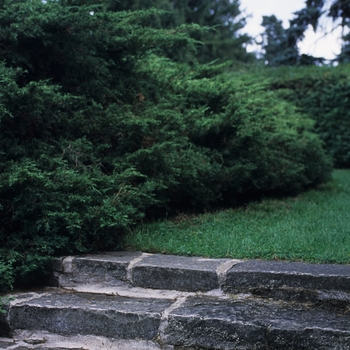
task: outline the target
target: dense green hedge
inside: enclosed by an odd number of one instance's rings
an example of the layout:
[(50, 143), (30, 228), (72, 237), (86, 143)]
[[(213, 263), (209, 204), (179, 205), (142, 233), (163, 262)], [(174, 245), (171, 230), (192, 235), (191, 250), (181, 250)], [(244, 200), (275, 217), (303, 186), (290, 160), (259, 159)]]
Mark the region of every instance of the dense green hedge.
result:
[(350, 167), (350, 64), (344, 64), (337, 67), (292, 67), (270, 70), (271, 75), (273, 78), (272, 88), (279, 91), (281, 97), (289, 101), (297, 106), (301, 112), (307, 115), (316, 121), (315, 130), (325, 143), (325, 148), (334, 160), (335, 167)]
[(294, 106), (268, 90), (268, 83), (216, 74), (211, 66), (177, 64), (161, 57), (162, 49), (190, 49), (194, 44), (187, 33), (198, 28), (193, 26), (167, 31), (144, 28), (142, 22), (154, 11), (107, 13), (98, 6), (77, 5), (79, 1), (48, 2), (32, 1), (3, 1), (0, 13), (0, 42), (2, 49), (0, 104), (0, 290), (7, 290), (16, 282), (29, 282), (44, 272), (52, 256), (116, 248), (121, 234), (148, 215), (191, 209), (205, 209), (224, 203), (236, 203), (259, 195), (293, 193), (327, 180), (330, 174), (330, 160), (325, 156), (320, 139), (310, 132), (313, 123), (297, 112)]

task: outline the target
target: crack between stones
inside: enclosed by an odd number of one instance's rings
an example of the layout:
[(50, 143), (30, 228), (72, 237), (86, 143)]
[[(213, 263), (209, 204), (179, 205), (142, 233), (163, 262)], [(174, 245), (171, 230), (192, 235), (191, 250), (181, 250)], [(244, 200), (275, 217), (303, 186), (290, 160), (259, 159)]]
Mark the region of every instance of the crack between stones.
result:
[(184, 297), (179, 297), (178, 299), (162, 312), (161, 318), (158, 331), (158, 336), (156, 340), (157, 343), (161, 345), (165, 345), (163, 341), (165, 331), (167, 327), (169, 320), (169, 314), (176, 309), (182, 306), (186, 301), (188, 297), (186, 296), (182, 296)]
[(63, 274), (73, 273), (72, 272), (72, 263), (74, 259), (74, 257), (72, 256), (68, 256), (62, 260), (62, 270)]
[(242, 260), (238, 260), (234, 259), (233, 260), (229, 260), (224, 262), (220, 265), (217, 267), (216, 272), (218, 277), (219, 287), (221, 289), (223, 289), (223, 287), (226, 283), (227, 276), (227, 272), (234, 266), (242, 262)]
[(126, 277), (128, 282), (133, 283), (133, 268), (137, 263), (142, 261), (145, 257), (152, 256), (153, 254), (146, 253), (142, 253), (141, 256), (138, 257), (129, 262), (129, 264), (127, 268), (127, 275)]

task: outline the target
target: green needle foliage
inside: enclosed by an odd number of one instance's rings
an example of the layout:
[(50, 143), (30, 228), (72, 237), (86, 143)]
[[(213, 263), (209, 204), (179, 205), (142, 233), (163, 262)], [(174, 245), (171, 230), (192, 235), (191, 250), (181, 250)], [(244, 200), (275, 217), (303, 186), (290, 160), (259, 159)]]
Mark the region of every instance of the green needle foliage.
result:
[(190, 35), (203, 31), (198, 25), (190, 24), (170, 29), (155, 29), (148, 25), (149, 18), (162, 13), (157, 10), (107, 12), (102, 1), (50, 1), (0, 0), (0, 272), (0, 290), (7, 290), (17, 283), (32, 283), (47, 271), (52, 256), (96, 251), (118, 248), (122, 234), (145, 218), (183, 210), (199, 211), (221, 205), (242, 203), (263, 195), (294, 193), (327, 180), (330, 174), (331, 165), (319, 139), (312, 131), (312, 122), (299, 114), (295, 107), (269, 90), (268, 82), (220, 74), (221, 68), (208, 65), (177, 63), (165, 58), (169, 52), (191, 54), (197, 43)]
[[(126, 1), (108, 0), (108, 9), (113, 11), (130, 10), (134, 11), (155, 8), (167, 11), (162, 16), (153, 16), (148, 20), (148, 25), (154, 28), (166, 28), (171, 29), (184, 24), (196, 23), (208, 29), (204, 31), (198, 31), (190, 35), (198, 41), (195, 57), (200, 63), (206, 63), (216, 60), (223, 62), (228, 61), (232, 64), (236, 65), (249, 62), (255, 62), (256, 58), (252, 53), (248, 53), (245, 46), (253, 40), (248, 35), (240, 32), (246, 23), (246, 18), (243, 17), (240, 8), (240, 1), (236, 0), (180, 0), (176, 1), (168, 0), (130, 0)], [(174, 58), (179, 61), (185, 61), (190, 58), (173, 50), (168, 51), (168, 56)]]
[(315, 120), (315, 130), (320, 137), (324, 142), (325, 148), (332, 157), (336, 167), (350, 168), (350, 162), (350, 83), (349, 64), (344, 64), (337, 67), (312, 67), (286, 68), (271, 70), (264, 73), (274, 77), (271, 87), (279, 92), (280, 97), (281, 97), (297, 106), (299, 111)]

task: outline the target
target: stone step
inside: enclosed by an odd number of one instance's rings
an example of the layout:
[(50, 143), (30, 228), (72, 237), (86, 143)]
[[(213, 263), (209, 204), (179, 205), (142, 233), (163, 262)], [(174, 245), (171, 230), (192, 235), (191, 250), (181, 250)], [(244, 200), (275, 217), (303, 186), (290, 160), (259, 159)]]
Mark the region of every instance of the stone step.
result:
[(205, 291), (220, 288), (222, 271), (224, 272), (239, 260), (221, 259), (208, 259), (197, 257), (188, 257), (152, 254), (148, 254), (139, 252), (115, 252), (98, 255), (81, 257), (69, 257), (56, 259), (54, 263), (54, 276), (52, 284), (61, 287), (71, 287), (83, 284), (96, 284), (101, 283), (118, 286), (127, 283), (135, 287), (184, 291), (190, 292)]
[(242, 292), (248, 292), (261, 297), (272, 297), (278, 299), (300, 301), (310, 301), (320, 303), (329, 302), (333, 304), (346, 305), (350, 305), (350, 265), (326, 264), (310, 264), (298, 262), (267, 261), (255, 260), (251, 260), (235, 264), (231, 269), (227, 271), (226, 278), (223, 288), (224, 292), (232, 294)]
[(345, 350), (350, 349), (350, 319), (349, 310), (335, 311), (309, 308), (305, 305), (257, 300), (225, 300), (213, 298), (188, 297), (185, 301), (170, 312), (166, 321), (161, 326), (160, 336), (163, 342), (180, 348), (227, 349), (264, 349), (268, 350), (293, 349), (340, 349)]
[(14, 330), (20, 329), (25, 330), (43, 330), (64, 335), (92, 335), (123, 339), (137, 339), (150, 340), (156, 338), (162, 313), (174, 302), (168, 299), (138, 298), (132, 298), (110, 295), (64, 292), (56, 292), (25, 295), (11, 302), (8, 316), (10, 328)]
[[(13, 338), (0, 338), (0, 349), (13, 350), (91, 350), (144, 350), (158, 350), (162, 349), (159, 344), (152, 341), (136, 340), (115, 339), (90, 335), (86, 336), (79, 335), (71, 336), (64, 336), (44, 331), (15, 331)], [(173, 347), (168, 347), (169, 350), (173, 350)]]
[(252, 260), (242, 262), (237, 264), (228, 271), (227, 276), (226, 285), (228, 288), (240, 290), (247, 290), (260, 285), (270, 289), (279, 288), (286, 286), (300, 288), (319, 290), (327, 290), (350, 291), (350, 265), (324, 264), (311, 264), (296, 262), (268, 261)]
[(116, 252), (92, 256), (59, 258), (55, 260), (52, 284), (64, 288), (74, 288), (81, 286), (102, 285), (106, 288), (121, 287), (129, 288), (133, 287), (191, 292), (201, 292), (219, 289), (228, 294), (249, 293), (262, 297), (271, 297), (279, 299), (323, 302), (327, 300), (334, 302), (350, 304), (350, 265), (322, 264), (309, 264), (296, 262), (264, 261), (256, 260), (210, 259), (195, 257), (187, 257), (140, 253), (142, 252)]
[[(19, 332), (58, 334), (62, 337), (61, 342), (80, 337), (96, 337), (93, 339), (108, 339), (111, 345), (117, 340), (124, 342), (136, 341), (152, 349), (215, 349), (219, 350), (242, 349), (341, 349), (346, 350), (350, 349), (350, 308), (315, 308), (306, 303), (296, 303), (255, 298), (240, 294), (234, 297), (185, 294), (174, 298), (126, 297), (122, 296), (72, 292), (53, 289), (49, 292), (20, 294), (10, 304), (6, 320), (15, 337)], [(51, 348), (33, 337), (31, 342), (27, 336), (27, 348), (20, 348), (18, 343), (2, 348), (30, 349), (34, 346), (39, 349)], [(86, 345), (82, 349), (99, 349), (92, 345)], [(77, 349), (78, 342), (72, 342), (73, 349)], [(66, 349), (67, 347), (57, 345), (57, 349)]]

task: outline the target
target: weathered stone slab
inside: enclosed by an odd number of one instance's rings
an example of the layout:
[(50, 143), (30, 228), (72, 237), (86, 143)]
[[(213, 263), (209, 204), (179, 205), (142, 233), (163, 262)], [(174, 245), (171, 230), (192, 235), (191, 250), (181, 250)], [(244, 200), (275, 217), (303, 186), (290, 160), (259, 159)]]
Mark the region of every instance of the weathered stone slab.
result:
[[(8, 350), (29, 350), (33, 349), (40, 350), (107, 350), (159, 350), (161, 349), (160, 345), (152, 341), (146, 340), (137, 340), (115, 339), (98, 336), (86, 335), (64, 336), (43, 331), (19, 331), (14, 334), (13, 339), (9, 339), (8, 346), (9, 346)], [(174, 347), (169, 347), (162, 349), (166, 350), (170, 350)]]
[(167, 319), (161, 327), (161, 337), (164, 343), (172, 345), (177, 349), (193, 348), (226, 350), (233, 349), (258, 349), (275, 350), (285, 349), (294, 350), (306, 349), (311, 350), (350, 349), (350, 315), (345, 312), (334, 312), (311, 309), (301, 305), (295, 306), (286, 303), (268, 302), (249, 300), (222, 300), (211, 298), (189, 297), (183, 304), (169, 313)]
[(63, 294), (47, 294), (30, 300), (17, 302), (12, 305), (9, 312), (10, 327), (14, 330), (16, 329), (37, 330), (43, 330), (64, 335), (74, 335), (78, 334), (103, 336), (113, 338), (152, 340), (157, 334), (162, 312), (171, 305), (172, 301), (159, 299), (144, 299), (80, 293), (65, 293)]
[[(349, 308), (350, 306), (350, 293), (335, 291), (328, 291), (299, 288), (286, 287), (278, 288), (270, 289), (272, 288), (264, 288), (263, 285), (255, 288), (251, 288), (249, 292), (256, 297), (263, 298), (267, 298), (277, 300), (281, 300), (293, 302), (312, 303), (316, 307), (329, 308), (331, 307), (340, 309)], [(230, 293), (226, 294), (230, 296)]]
[(11, 346), (15, 345), (15, 343), (13, 339), (9, 338), (1, 338), (0, 336), (0, 349), (6, 349)]
[(134, 265), (132, 272), (132, 285), (137, 287), (160, 289), (170, 289), (193, 292), (196, 291), (207, 291), (218, 288), (220, 285), (217, 270), (222, 264), (228, 261), (228, 259), (209, 259), (194, 257), (188, 257), (164, 255), (152, 255), (142, 259), (142, 260)]
[(120, 284), (120, 282), (127, 281), (128, 265), (129, 267), (130, 262), (141, 256), (142, 252), (114, 252), (106, 254), (77, 257), (66, 257), (60, 264), (57, 259), (54, 264), (54, 267), (58, 276), (59, 286), (64, 287), (69, 287), (76, 284), (105, 283), (116, 284)]
[(228, 271), (225, 286), (225, 291), (232, 292), (252, 291), (260, 289), (297, 288), (313, 290), (336, 290), (350, 293), (350, 265), (312, 264), (292, 262), (266, 261), (252, 260), (239, 263), (235, 265)]

